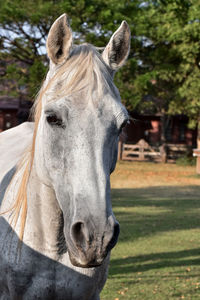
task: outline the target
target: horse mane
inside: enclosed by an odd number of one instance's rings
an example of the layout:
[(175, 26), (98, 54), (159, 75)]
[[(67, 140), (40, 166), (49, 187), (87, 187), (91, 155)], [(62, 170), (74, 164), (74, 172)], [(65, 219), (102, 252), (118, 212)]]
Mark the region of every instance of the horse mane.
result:
[[(92, 97), (93, 91), (98, 95), (97, 99), (99, 99), (105, 91), (109, 89), (113, 95), (119, 97), (119, 93), (114, 84), (112, 79), (112, 75), (102, 59), (101, 56), (93, 46), (89, 44), (84, 44), (75, 47), (69, 57), (48, 82), (44, 82), (34, 103), (32, 111), (32, 115), (34, 122), (34, 132), (31, 146), (27, 154), (18, 167), (16, 175), (20, 169), (23, 169), (23, 174), (18, 189), (14, 204), (6, 213), (11, 210), (12, 214), (11, 224), (14, 220), (14, 227), (15, 227), (20, 215), (20, 226), (19, 239), (21, 243), (23, 240), (24, 233), (27, 215), (28, 204), (27, 197), (27, 188), (31, 172), (33, 165), (35, 149), (35, 144), (39, 121), (41, 116), (42, 108), (42, 99), (45, 94), (53, 94), (52, 101), (54, 101), (60, 97), (67, 96), (82, 90), (86, 91), (87, 100), (91, 99), (95, 101)], [(59, 81), (55, 80), (59, 77)]]

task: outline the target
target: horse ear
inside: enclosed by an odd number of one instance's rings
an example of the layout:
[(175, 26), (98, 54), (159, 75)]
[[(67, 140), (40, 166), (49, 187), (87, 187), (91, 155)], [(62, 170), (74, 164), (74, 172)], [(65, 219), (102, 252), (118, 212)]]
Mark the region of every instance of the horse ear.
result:
[(73, 41), (72, 32), (69, 23), (68, 18), (66, 14), (63, 14), (57, 19), (56, 20), (51, 27), (49, 32), (46, 44), (47, 52), (49, 59), (54, 62), (52, 63), (58, 64), (62, 64), (68, 57), (69, 56)]
[(118, 29), (112, 36), (108, 44), (102, 54), (102, 56), (106, 64), (114, 71), (115, 71), (121, 67), (125, 62), (128, 56), (130, 48), (130, 41), (131, 35), (129, 27), (126, 21), (123, 21)]

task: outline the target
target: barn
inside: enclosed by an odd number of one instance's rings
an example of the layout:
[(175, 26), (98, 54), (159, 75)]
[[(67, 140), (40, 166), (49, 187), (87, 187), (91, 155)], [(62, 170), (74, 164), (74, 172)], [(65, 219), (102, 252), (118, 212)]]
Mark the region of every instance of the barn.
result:
[(13, 127), (22, 123), (28, 120), (30, 109), (32, 105), (33, 104), (29, 101), (24, 100), (10, 96), (1, 95), (0, 98), (0, 132)]
[(140, 114), (133, 112), (129, 112), (132, 121), (128, 124), (120, 137), (119, 154), (119, 158), (126, 160), (158, 160), (168, 161), (176, 159), (181, 156), (186, 154), (191, 155), (193, 148), (196, 148), (197, 129), (189, 129), (188, 124), (189, 120), (187, 116), (183, 115), (165, 116), (164, 129), (163, 128), (163, 116), (159, 114)]

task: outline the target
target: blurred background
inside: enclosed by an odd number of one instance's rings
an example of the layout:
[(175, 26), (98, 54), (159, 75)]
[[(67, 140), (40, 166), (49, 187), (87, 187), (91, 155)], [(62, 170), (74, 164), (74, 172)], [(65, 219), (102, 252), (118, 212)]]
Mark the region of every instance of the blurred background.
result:
[[(71, 17), (71, 24), (74, 34), (75, 43), (88, 42), (100, 47), (105, 46), (111, 35), (124, 19), (128, 22), (132, 33), (131, 50), (127, 64), (115, 75), (115, 82), (120, 91), (122, 99), (130, 114), (132, 121), (121, 138), (122, 142), (128, 144), (136, 144), (141, 140), (146, 141), (149, 145), (154, 147), (153, 154), (145, 155), (146, 159), (163, 161), (177, 159), (181, 155), (191, 156), (192, 148), (200, 147), (198, 129), (200, 121), (200, 30), (199, 22), (200, 12), (200, 4), (198, 0), (139, 1), (135, 0), (120, 1), (114, 0), (66, 0), (62, 1), (26, 0), (0, 0), (0, 131), (10, 128), (27, 120), (32, 103), (38, 92), (47, 70), (48, 62), (46, 55), (45, 42), (50, 26), (58, 16), (66, 12)], [(127, 159), (143, 159), (136, 153), (131, 153), (131, 149), (120, 146), (120, 158)], [(128, 157), (122, 154), (123, 150), (129, 150)]]
[[(133, 119), (123, 135), (122, 141), (128, 144), (137, 144), (142, 138), (150, 145), (156, 147), (162, 146), (162, 160), (175, 158), (184, 153), (191, 154), (191, 149), (198, 147), (198, 124), (200, 120), (200, 28), (199, 24), (200, 6), (199, 1), (172, 0), (152, 1), (82, 0), (46, 1), (0, 0), (0, 131), (5, 130), (27, 120), (32, 102), (37, 94), (47, 71), (48, 61), (46, 56), (45, 43), (49, 28), (56, 18), (66, 11), (71, 19), (71, 25), (74, 32), (75, 43), (88, 42), (100, 47), (105, 46), (114, 30), (118, 27), (124, 18), (129, 24), (132, 34), (131, 50), (127, 64), (116, 74), (115, 81), (120, 91), (122, 100)], [(128, 158), (139, 157), (131, 153)], [(154, 159), (156, 155), (149, 155), (149, 159)]]

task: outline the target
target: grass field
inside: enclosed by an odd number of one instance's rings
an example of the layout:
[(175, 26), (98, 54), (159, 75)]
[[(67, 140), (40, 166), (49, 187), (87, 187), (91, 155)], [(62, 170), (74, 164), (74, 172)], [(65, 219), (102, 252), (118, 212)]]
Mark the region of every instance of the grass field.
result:
[(200, 178), (195, 173), (195, 167), (185, 167), (169, 164), (140, 163), (136, 162), (120, 162), (112, 176), (112, 194), (113, 208), (121, 227), (120, 240), (112, 252), (108, 280), (101, 294), (101, 300), (109, 300), (136, 299), (140, 300), (153, 299), (157, 300), (172, 299), (191, 299), (195, 300), (200, 299)]

